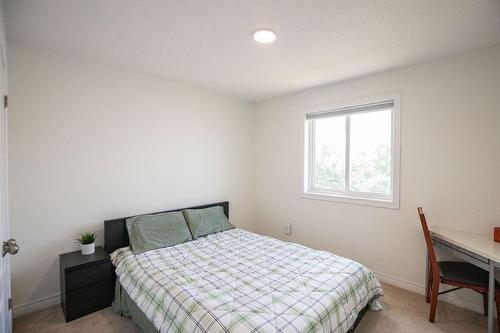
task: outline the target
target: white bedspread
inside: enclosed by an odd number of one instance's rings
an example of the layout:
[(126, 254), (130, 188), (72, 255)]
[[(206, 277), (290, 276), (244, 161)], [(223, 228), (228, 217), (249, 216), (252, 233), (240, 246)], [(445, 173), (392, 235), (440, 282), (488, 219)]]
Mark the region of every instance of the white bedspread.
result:
[(285, 242), (238, 229), (234, 229), (189, 242), (136, 255), (128, 247), (119, 249), (111, 255), (121, 284), (131, 298), (160, 332), (346, 332), (351, 328), (359, 312), (368, 304), (371, 310), (380, 310), (383, 291), (377, 279), (367, 268), (356, 262), (326, 252), (313, 250), (297, 244)]

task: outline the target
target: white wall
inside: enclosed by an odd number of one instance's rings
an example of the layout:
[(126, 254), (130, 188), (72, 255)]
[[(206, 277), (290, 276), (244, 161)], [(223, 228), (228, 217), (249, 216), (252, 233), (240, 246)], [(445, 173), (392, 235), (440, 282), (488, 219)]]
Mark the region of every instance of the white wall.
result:
[[(318, 88), (257, 104), (254, 113), (254, 120), (256, 232), (322, 249), (355, 259), (406, 287), (423, 292), (424, 276), (424, 243), (416, 209), (419, 204), (423, 206), (430, 223), (450, 228), (492, 235), (493, 226), (500, 226), (500, 45), (469, 53), (415, 66)], [(300, 198), (301, 146), (303, 139), (300, 135), (301, 122), (299, 114), (302, 109), (378, 95), (401, 90), (402, 96), (401, 147), (401, 210), (396, 210), (305, 199)], [(292, 235), (288, 237), (281, 232), (284, 221), (292, 224)], [(478, 302), (464, 294), (466, 301)]]
[(0, 42), (2, 55), (5, 60), (6, 56), (6, 49), (7, 51), (6, 42), (6, 32), (5, 13), (5, 9), (4, 7), (5, 5), (3, 0), (0, 0)]
[[(423, 205), (432, 224), (487, 234), (500, 222), (500, 46), (350, 81), (326, 86), (256, 104), (253, 113), (251, 104), (196, 88), (11, 42), (9, 46), (9, 164), (11, 233), (21, 244), (21, 252), (13, 258), (13, 301), (17, 313), (56, 302), (59, 282), (58, 253), (78, 249), (73, 240), (78, 233), (87, 230), (101, 230), (104, 219), (220, 200), (230, 200), (232, 221), (238, 226), (283, 239), (326, 250), (358, 260), (375, 271), (416, 290), (422, 290), (424, 270), (424, 245), (416, 211), (416, 205)], [(299, 113), (302, 109), (382, 94), (394, 91), (402, 92), (401, 210), (396, 210), (300, 199), (301, 142)], [(292, 223), (292, 236), (282, 235), (282, 222)], [(466, 302), (472, 299), (467, 295), (461, 295)]]
[[(204, 90), (27, 46), (9, 41), (9, 163), (11, 235), (18, 240), (21, 250), (12, 260), (13, 301), (16, 314), (56, 302), (59, 289), (58, 253), (79, 249), (74, 240), (78, 233), (103, 229), (103, 220), (113, 218), (229, 199), (231, 221), (239, 227), (253, 230), (253, 216), (251, 168), (252, 134), (252, 104)], [(103, 244), (102, 230), (97, 242)]]

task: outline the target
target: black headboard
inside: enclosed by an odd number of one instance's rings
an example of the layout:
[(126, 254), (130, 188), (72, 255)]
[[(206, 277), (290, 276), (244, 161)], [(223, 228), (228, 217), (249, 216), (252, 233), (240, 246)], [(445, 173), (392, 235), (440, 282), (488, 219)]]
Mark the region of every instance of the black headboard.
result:
[[(105, 242), (104, 246), (106, 251), (110, 253), (121, 247), (125, 247), (129, 245), (129, 239), (127, 230), (126, 225), (126, 219), (134, 216), (124, 217), (104, 221), (104, 238)], [(186, 209), (200, 209), (218, 206), (222, 206), (225, 214), (228, 219), (229, 217), (229, 201), (224, 201), (226, 202), (222, 202), (192, 207), (170, 210), (162, 212), (139, 214), (135, 216), (144, 215), (157, 214), (169, 212), (180, 211)]]

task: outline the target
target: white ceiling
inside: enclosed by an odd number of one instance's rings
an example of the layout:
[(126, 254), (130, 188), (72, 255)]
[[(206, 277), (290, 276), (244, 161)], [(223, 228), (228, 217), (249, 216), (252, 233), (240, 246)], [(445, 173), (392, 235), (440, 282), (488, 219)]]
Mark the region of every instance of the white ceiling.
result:
[[(500, 0), (235, 0), (106, 0), (6, 0), (6, 13), (8, 38), (106, 63), (185, 82), (253, 101), (258, 101), (316, 86), (428, 60), (446, 55), (500, 43)], [(257, 28), (269, 28), (277, 32), (277, 41), (272, 45), (257, 45), (250, 36)]]

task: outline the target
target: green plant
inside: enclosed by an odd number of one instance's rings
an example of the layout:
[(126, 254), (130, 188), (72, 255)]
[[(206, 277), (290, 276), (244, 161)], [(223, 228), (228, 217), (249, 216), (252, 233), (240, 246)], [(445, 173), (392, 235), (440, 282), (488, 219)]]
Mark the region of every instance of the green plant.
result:
[(78, 239), (76, 239), (76, 242), (81, 244), (84, 245), (90, 244), (94, 243), (96, 238), (96, 234), (94, 233), (87, 232), (80, 234), (80, 235)]

